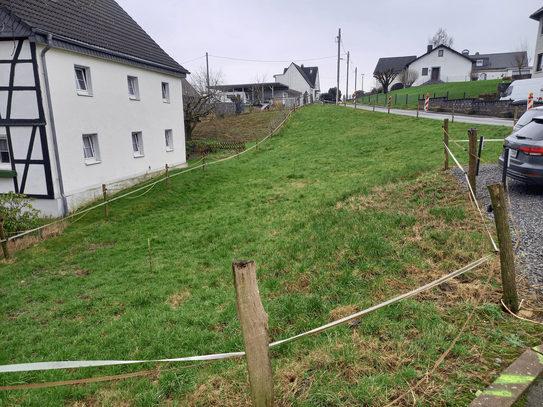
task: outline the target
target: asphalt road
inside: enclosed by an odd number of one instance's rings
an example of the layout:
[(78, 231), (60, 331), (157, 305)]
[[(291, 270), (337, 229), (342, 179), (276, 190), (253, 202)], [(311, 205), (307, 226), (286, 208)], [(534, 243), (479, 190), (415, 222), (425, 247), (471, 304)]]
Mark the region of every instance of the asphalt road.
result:
[[(514, 123), (513, 119), (504, 119), (492, 117), (467, 115), (463, 115), (455, 114), (454, 119), (455, 122), (459, 122), (475, 124), (485, 124), (513, 127)], [(419, 110), (419, 117), (444, 121), (443, 120), (447, 118), (451, 121), (453, 115), (449, 114), (430, 112), (426, 112), (423, 110)], [(389, 113), (394, 114), (408, 116), (416, 116), (417, 114), (416, 110), (408, 110), (391, 108)], [(373, 110), (373, 106), (367, 105), (357, 105), (356, 108), (366, 110)], [(375, 106), (375, 111), (380, 112), (387, 113), (388, 109), (384, 107)], [(354, 108), (354, 105), (348, 105), (346, 106)]]

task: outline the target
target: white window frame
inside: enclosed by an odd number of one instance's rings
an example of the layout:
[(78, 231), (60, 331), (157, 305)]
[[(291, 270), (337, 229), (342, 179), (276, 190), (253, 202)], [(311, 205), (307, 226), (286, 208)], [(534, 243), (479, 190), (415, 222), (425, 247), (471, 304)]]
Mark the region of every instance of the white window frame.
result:
[[(91, 68), (77, 65), (74, 65), (74, 73), (76, 84), (76, 90), (78, 95), (83, 96), (93, 96), (92, 89), (91, 77), (90, 73), (90, 69)], [(78, 72), (81, 73), (81, 77), (78, 77)]]
[(422, 68), (422, 71), (421, 76), (428, 76), (429, 69), (427, 68)]
[(132, 140), (133, 154), (134, 158), (138, 158), (144, 156), (142, 132), (132, 132)]
[(438, 50), (438, 57), (443, 57), (444, 55), (444, 50)]
[(164, 103), (170, 103), (170, 98), (169, 83), (163, 82), (161, 84), (162, 99)]
[(476, 66), (479, 67), (483, 66), (483, 60), (481, 59), (477, 59), (476, 62)]
[[(9, 153), (9, 146), (8, 142), (7, 137), (6, 135), (0, 135), (0, 141), (4, 141), (5, 139), (5, 147), (0, 144), (0, 170), (11, 170), (11, 157)], [(7, 153), (7, 161), (3, 161), (2, 157), (3, 153)]]
[(169, 152), (174, 150), (173, 138), (173, 134), (172, 129), (169, 129), (165, 130), (165, 137), (166, 151), (168, 151)]
[(98, 139), (98, 134), (82, 134), (83, 149), (83, 153), (86, 165), (90, 165), (97, 164), (101, 162)]
[(140, 100), (138, 81), (138, 78), (133, 76), (127, 76), (127, 82), (129, 99), (134, 100)]

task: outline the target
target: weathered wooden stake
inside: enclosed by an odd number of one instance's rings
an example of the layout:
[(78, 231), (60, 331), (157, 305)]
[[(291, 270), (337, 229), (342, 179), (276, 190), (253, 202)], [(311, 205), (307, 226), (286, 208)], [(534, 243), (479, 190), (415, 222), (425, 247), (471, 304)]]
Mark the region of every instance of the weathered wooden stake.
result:
[(376, 103), (374, 100), (373, 107), (373, 112), (375, 112), (375, 103)]
[(488, 185), (488, 188), (491, 198), (498, 238), (498, 243), (500, 252), (501, 270), (502, 282), (504, 297), (504, 303), (514, 312), (518, 311), (519, 305), (516, 284), (516, 274), (510, 228), (508, 220), (506, 202), (503, 183)]
[(246, 354), (253, 407), (270, 407), (274, 405), (273, 375), (269, 351), (268, 329), (268, 316), (263, 307), (260, 299), (256, 276), (256, 268), (254, 260), (234, 260), (232, 264), (236, 294), (236, 304), (242, 331), (244, 346)]
[(108, 202), (107, 189), (105, 184), (102, 184), (103, 196), (103, 197), (105, 204), (105, 217), (108, 217)]
[(203, 172), (205, 172), (205, 159), (206, 159), (204, 155), (203, 161), (203, 165), (202, 169), (203, 167)]
[(452, 117), (451, 122), (454, 123), (454, 118), (455, 108), (453, 105), (452, 112)]
[(469, 163), (468, 178), (475, 198), (477, 197), (476, 184), (477, 151), (477, 128), (473, 128), (468, 130), (469, 140)]
[(419, 115), (419, 104), (417, 104), (417, 112), (416, 116), (418, 119)]
[[(448, 148), (449, 145), (449, 141), (448, 128), (449, 121), (448, 119), (444, 119), (444, 123), (443, 127), (444, 133), (444, 140), (445, 144)], [(445, 153), (444, 160), (444, 170), (448, 170), (448, 163), (449, 155), (448, 151), (446, 147), (444, 147), (444, 155)]]
[(168, 164), (165, 165), (166, 175), (166, 189), (169, 189), (169, 168)]
[[(0, 217), (0, 240), (6, 240), (6, 238), (3, 225), (3, 219), (4, 218)], [(2, 248), (5, 259), (9, 259), (9, 253), (7, 245), (7, 241), (5, 241), (1, 243)]]
[(516, 125), (518, 118), (518, 106), (515, 107), (514, 116), (514, 125)]

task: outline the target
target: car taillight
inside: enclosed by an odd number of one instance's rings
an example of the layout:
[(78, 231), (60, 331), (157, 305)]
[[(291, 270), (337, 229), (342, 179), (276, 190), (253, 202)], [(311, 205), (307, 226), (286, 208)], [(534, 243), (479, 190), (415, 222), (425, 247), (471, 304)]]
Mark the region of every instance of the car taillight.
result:
[(523, 151), (523, 153), (527, 155), (538, 156), (543, 156), (543, 147), (520, 147), (519, 150)]

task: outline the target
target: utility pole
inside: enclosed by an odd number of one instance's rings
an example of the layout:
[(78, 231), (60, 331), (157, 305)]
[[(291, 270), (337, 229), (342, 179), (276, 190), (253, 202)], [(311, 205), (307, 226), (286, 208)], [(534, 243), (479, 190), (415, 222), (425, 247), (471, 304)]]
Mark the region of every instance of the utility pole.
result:
[(346, 81), (346, 88), (345, 101), (347, 102), (349, 95), (348, 89), (349, 79), (349, 50), (347, 53), (347, 65), (346, 76), (347, 74)]
[(206, 52), (206, 63), (207, 77), (206, 75), (207, 83), (207, 94), (211, 93), (210, 92), (209, 72), (208, 54), (208, 52)]
[(361, 74), (362, 83), (361, 88), (362, 92), (364, 92), (363, 88), (363, 84), (364, 74)]
[(337, 79), (336, 98), (336, 105), (338, 105), (339, 97), (339, 90), (340, 70), (340, 57), (341, 37), (341, 29), (339, 29), (339, 34), (337, 38), (338, 46), (338, 52), (337, 71)]
[(354, 101), (354, 106), (356, 109), (356, 104), (357, 100), (356, 96), (357, 88), (357, 67), (355, 67), (355, 89), (354, 96), (355, 94)]

